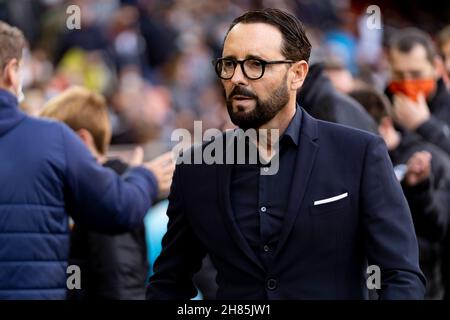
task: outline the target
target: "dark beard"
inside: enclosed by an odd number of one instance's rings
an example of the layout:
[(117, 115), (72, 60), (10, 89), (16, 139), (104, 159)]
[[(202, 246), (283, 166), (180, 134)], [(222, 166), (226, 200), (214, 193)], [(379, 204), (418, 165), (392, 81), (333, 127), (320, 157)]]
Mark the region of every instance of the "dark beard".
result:
[[(250, 129), (251, 128), (256, 129), (267, 123), (276, 116), (276, 114), (286, 106), (289, 100), (289, 94), (286, 82), (287, 74), (282, 82), (282, 83), (267, 100), (261, 100), (252, 92), (241, 86), (236, 86), (232, 91), (226, 101), (227, 109), (232, 123), (244, 130)], [(252, 111), (244, 113), (237, 112), (233, 112), (232, 102), (231, 98), (235, 95), (240, 95), (249, 97), (255, 99), (256, 103), (254, 108)]]

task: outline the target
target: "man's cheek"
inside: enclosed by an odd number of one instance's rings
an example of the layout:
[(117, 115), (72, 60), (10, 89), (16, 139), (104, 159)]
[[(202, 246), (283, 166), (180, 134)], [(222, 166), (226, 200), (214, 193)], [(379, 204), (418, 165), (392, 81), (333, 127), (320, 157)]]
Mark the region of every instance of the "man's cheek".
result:
[(229, 95), (231, 91), (228, 87), (229, 86), (226, 86), (222, 81), (222, 86), (223, 90), (222, 91), (224, 99), (226, 99), (227, 100)]

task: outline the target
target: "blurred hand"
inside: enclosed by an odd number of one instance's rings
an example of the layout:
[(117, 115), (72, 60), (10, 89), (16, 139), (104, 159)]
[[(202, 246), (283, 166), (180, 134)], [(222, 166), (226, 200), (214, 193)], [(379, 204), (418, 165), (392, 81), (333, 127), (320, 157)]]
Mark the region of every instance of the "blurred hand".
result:
[(172, 152), (170, 151), (165, 153), (151, 161), (143, 163), (143, 166), (150, 170), (155, 175), (158, 182), (158, 198), (166, 198), (169, 193), (173, 175), (175, 167), (175, 163)]
[(422, 152), (417, 152), (413, 154), (407, 163), (408, 169), (407, 167), (407, 172), (405, 176), (405, 181), (407, 185), (411, 187), (415, 186), (429, 178), (431, 170), (431, 159), (432, 157), (430, 153), (426, 151), (420, 151)]
[(144, 157), (144, 151), (142, 147), (141, 146), (137, 146), (133, 151), (129, 161), (129, 164), (132, 166), (138, 166), (142, 165)]
[(393, 100), (393, 107), (394, 117), (395, 121), (404, 127), (410, 130), (415, 131), (416, 129), (430, 118), (430, 112), (424, 96), (421, 92), (418, 96), (418, 101), (416, 102), (405, 95), (399, 94), (394, 95)]

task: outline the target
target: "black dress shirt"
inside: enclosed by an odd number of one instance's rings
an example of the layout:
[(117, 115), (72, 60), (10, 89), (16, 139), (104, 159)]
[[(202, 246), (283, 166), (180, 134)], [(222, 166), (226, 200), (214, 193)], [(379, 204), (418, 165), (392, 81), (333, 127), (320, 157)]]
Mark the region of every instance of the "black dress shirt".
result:
[(235, 164), (232, 169), (230, 190), (231, 204), (236, 222), (241, 232), (251, 247), (266, 267), (269, 263), (278, 241), (280, 231), (287, 208), (288, 201), (299, 140), (301, 119), (301, 112), (297, 109), (296, 113), (285, 131), (281, 136), (279, 142), (279, 160), (278, 173), (271, 175), (262, 174), (261, 170), (268, 170), (270, 163), (266, 164), (262, 163), (253, 164), (246, 158), (245, 164)]

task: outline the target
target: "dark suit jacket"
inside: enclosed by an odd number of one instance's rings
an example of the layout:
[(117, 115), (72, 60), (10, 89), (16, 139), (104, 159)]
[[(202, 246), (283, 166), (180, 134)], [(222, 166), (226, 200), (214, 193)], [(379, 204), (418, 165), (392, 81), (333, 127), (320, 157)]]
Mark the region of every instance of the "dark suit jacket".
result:
[[(423, 299), (425, 280), (418, 263), (418, 246), (410, 212), (400, 186), (396, 178), (383, 140), (377, 136), (358, 130), (314, 119), (303, 110), (299, 147), (287, 211), (272, 264), (266, 269), (245, 240), (235, 222), (230, 202), (230, 174), (232, 166), (224, 164), (181, 164), (176, 167), (170, 197), (168, 230), (164, 238), (162, 251), (154, 266), (154, 272), (147, 289), (147, 299), (184, 299), (194, 297), (196, 292), (191, 280), (192, 274), (198, 270), (204, 253), (209, 253), (218, 273), (217, 278), (219, 299), (364, 299), (368, 297), (366, 284), (367, 264), (380, 266), (381, 272), (381, 289), (378, 293), (381, 299)], [(315, 201), (332, 198), (343, 194), (347, 196), (339, 200), (317, 205)], [(214, 140), (222, 139), (232, 131)]]

